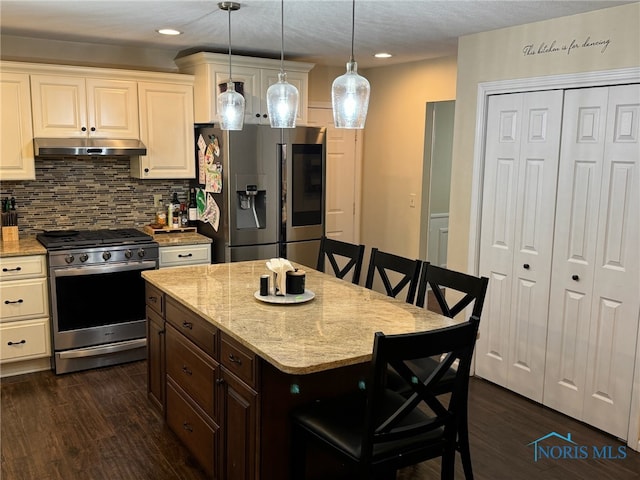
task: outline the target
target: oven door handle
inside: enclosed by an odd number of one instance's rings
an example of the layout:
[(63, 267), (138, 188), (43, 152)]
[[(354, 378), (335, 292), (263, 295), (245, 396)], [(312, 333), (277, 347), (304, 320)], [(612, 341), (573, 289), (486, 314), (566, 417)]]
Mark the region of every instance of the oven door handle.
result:
[(146, 338), (143, 338), (105, 345), (101, 345), (90, 347), (65, 351), (58, 354), (61, 359), (80, 358), (97, 356), (135, 349), (145, 347), (147, 342)]
[(65, 268), (53, 268), (52, 271), (53, 276), (57, 277), (64, 276), (73, 276), (97, 274), (114, 272), (115, 271), (119, 272), (139, 270), (141, 271), (155, 269), (157, 268), (157, 262), (153, 261), (144, 261), (142, 262), (136, 262), (129, 264), (118, 263), (95, 266), (89, 266)]

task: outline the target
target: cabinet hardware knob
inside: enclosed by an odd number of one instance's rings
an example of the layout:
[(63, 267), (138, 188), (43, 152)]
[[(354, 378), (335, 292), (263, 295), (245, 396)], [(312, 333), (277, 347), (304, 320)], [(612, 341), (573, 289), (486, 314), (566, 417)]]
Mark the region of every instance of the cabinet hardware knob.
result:
[(94, 132), (96, 131), (96, 128), (95, 127), (91, 127), (91, 131)]
[(530, 265), (526, 263), (523, 265), (524, 270), (525, 269), (530, 269)]
[(192, 329), (193, 325), (191, 322), (185, 322), (187, 321), (183, 322), (182, 326), (185, 328)]
[(7, 343), (9, 346), (15, 345), (26, 344), (26, 340), (24, 339), (18, 342), (14, 342), (10, 341)]
[(185, 421), (184, 423), (183, 421), (183, 429), (187, 430), (185, 431), (193, 432), (193, 428), (190, 424)]
[(19, 266), (15, 268), (3, 268), (3, 272), (17, 271), (21, 271), (21, 267)]
[(7, 304), (19, 304), (23, 303), (23, 299), (19, 299), (15, 301), (5, 300), (4, 303)]
[(149, 173), (149, 168), (145, 168), (144, 171), (145, 173)]
[(150, 302), (157, 303), (158, 298), (154, 296), (150, 296), (149, 298), (148, 296), (148, 299)]
[(81, 126), (81, 131), (84, 132), (86, 132), (87, 128), (83, 126), (82, 128)]
[(215, 383), (219, 385), (221, 385), (225, 383), (225, 380), (221, 378), (219, 378), (215, 380)]
[(579, 281), (579, 276), (575, 274), (571, 276), (572, 280), (577, 281)]
[(260, 118), (260, 114), (258, 113), (255, 114), (256, 118)]
[(190, 375), (192, 375), (192, 371), (185, 365), (183, 365), (182, 370), (185, 374)]
[(263, 118), (267, 118), (269, 116), (267, 114), (263, 114)]
[(229, 354), (229, 359), (232, 363), (236, 363), (239, 365), (243, 364), (241, 359), (236, 357), (232, 354)]

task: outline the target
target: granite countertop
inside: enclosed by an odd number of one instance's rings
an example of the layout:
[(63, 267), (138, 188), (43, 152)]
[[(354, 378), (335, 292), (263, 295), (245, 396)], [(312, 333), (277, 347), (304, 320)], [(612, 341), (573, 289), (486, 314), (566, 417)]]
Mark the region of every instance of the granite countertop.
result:
[(192, 244), (208, 244), (212, 243), (212, 238), (193, 232), (182, 232), (180, 233), (159, 233), (153, 235), (153, 239), (158, 243), (160, 247), (167, 246), (194, 245)]
[(306, 270), (306, 289), (315, 293), (315, 298), (306, 303), (284, 305), (264, 303), (253, 296), (259, 288), (260, 276), (268, 273), (264, 260), (184, 267), (180, 269), (152, 270), (141, 273), (145, 279), (211, 323), (283, 372), (291, 374), (307, 374), (365, 362), (371, 358), (374, 335), (377, 331), (393, 334), (427, 330), (455, 324), (460, 322), (370, 290), (299, 265), (294, 265)]
[(26, 236), (21, 236), (17, 242), (0, 242), (0, 257), (9, 257), (33, 255), (45, 255), (47, 252), (46, 248), (38, 241), (36, 239), (35, 235), (28, 235)]

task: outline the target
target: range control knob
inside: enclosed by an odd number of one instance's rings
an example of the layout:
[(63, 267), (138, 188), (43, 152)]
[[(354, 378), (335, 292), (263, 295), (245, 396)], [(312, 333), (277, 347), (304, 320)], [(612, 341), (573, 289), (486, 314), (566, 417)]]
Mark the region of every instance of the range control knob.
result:
[(124, 252), (125, 258), (129, 259), (131, 258), (133, 254), (132, 250), (128, 249)]
[(104, 253), (103, 251), (102, 257), (105, 261), (109, 260), (111, 257), (111, 253), (107, 251), (105, 251)]
[(65, 260), (67, 264), (71, 264), (75, 259), (76, 258), (72, 255), (67, 255), (65, 258)]
[(88, 254), (84, 253), (82, 253), (79, 258), (81, 262), (86, 262), (88, 259)]
[(137, 253), (140, 258), (144, 257), (146, 253), (144, 249), (140, 248)]

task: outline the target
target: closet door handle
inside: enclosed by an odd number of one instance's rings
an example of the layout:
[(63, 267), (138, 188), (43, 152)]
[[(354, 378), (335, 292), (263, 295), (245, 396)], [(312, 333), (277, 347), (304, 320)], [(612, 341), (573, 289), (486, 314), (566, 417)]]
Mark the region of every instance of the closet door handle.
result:
[(526, 263), (523, 265), (523, 268), (528, 270), (529, 268), (530, 270), (530, 265)]
[(571, 276), (572, 280), (577, 281), (579, 281), (579, 275), (575, 274)]

